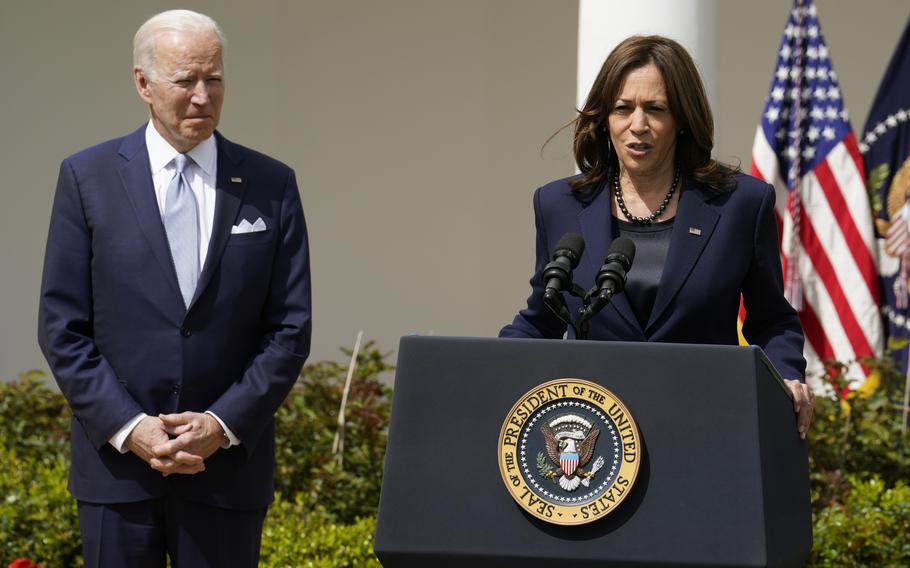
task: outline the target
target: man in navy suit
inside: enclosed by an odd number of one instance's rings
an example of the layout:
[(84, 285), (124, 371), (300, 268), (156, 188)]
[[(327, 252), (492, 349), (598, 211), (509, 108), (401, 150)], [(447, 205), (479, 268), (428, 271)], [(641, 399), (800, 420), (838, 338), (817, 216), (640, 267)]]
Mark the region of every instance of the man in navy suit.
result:
[(39, 314), (39, 343), (72, 410), (70, 493), (77, 499), (86, 566), (164, 566), (169, 555), (173, 566), (257, 566), (264, 511), (273, 498), (274, 452), (274, 414), (296, 379), (309, 350), (311, 326), (309, 262), (305, 222), (293, 170), (275, 160), (228, 141), (216, 131), (224, 94), (223, 35), (212, 18), (183, 9), (156, 15), (141, 26), (134, 39), (134, 77), (137, 93), (150, 110), (150, 121), (131, 134), (84, 150), (62, 161), (47, 244)]

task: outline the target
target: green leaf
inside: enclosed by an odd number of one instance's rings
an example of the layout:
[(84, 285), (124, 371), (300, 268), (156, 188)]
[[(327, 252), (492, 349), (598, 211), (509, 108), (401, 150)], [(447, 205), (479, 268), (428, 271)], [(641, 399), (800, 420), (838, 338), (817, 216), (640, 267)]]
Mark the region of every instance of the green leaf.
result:
[(889, 337), (887, 343), (887, 351), (898, 351), (910, 345), (910, 338), (902, 337)]
[(867, 179), (867, 186), (869, 193), (878, 193), (879, 191), (890, 174), (890, 166), (888, 163), (884, 163), (872, 168), (868, 174)]
[(867, 191), (872, 211), (874, 216), (880, 216), (884, 208), (881, 192), (881, 189), (890, 174), (890, 165), (886, 163), (873, 168), (869, 173), (867, 180)]

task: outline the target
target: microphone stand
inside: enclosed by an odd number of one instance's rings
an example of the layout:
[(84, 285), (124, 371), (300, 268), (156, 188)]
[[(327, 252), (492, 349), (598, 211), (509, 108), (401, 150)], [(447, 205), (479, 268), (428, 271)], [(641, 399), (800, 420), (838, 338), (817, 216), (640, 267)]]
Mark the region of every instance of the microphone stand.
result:
[(598, 288), (598, 286), (594, 286), (583, 295), (583, 304), (579, 311), (575, 327), (576, 331), (576, 337), (579, 339), (587, 339), (590, 329), (590, 320), (602, 310), (611, 300), (614, 294), (612, 290), (607, 288)]
[(582, 305), (579, 311), (576, 323), (576, 338), (583, 340), (588, 339), (590, 328), (590, 320), (602, 309), (606, 302), (600, 303), (596, 306), (591, 301), (592, 296), (598, 291), (596, 286), (587, 291), (583, 298)]
[[(562, 321), (575, 332), (576, 339), (579, 335), (579, 329), (573, 321), (565, 300), (561, 292), (558, 292), (554, 289), (547, 289), (543, 297), (545, 305)], [(584, 289), (573, 283), (567, 291), (573, 296), (581, 298), (585, 298), (587, 294), (585, 293)]]

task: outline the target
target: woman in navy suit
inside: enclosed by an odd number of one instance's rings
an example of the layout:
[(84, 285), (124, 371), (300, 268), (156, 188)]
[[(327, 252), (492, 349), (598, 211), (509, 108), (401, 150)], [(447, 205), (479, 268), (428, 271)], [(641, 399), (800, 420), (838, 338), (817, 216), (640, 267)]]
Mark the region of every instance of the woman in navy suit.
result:
[[(784, 297), (772, 187), (710, 157), (713, 146), (713, 118), (697, 68), (686, 50), (675, 41), (657, 36), (634, 36), (620, 43), (606, 59), (575, 122), (574, 153), (581, 174), (540, 187), (533, 197), (537, 232), (535, 273), (527, 306), (500, 333), (501, 337), (561, 338), (569, 326), (544, 304), (542, 274), (559, 239), (567, 233), (581, 233), (587, 246), (574, 273), (574, 282), (593, 283), (612, 242), (622, 236), (635, 243), (635, 259), (623, 292), (613, 297), (612, 302), (589, 322), (588, 339), (737, 345), (737, 319), (741, 296), (747, 312), (743, 327), (743, 336), (763, 349), (792, 391), (800, 436), (804, 438), (812, 419), (815, 399), (804, 381), (803, 335), (797, 314)], [(569, 313), (577, 313), (582, 300), (573, 297), (568, 300)]]

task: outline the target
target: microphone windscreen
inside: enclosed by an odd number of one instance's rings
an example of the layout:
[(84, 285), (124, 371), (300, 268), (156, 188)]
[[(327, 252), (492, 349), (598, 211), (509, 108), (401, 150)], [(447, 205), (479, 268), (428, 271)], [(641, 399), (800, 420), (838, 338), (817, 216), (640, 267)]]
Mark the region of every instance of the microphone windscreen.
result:
[(628, 260), (630, 264), (634, 261), (635, 253), (635, 244), (631, 239), (624, 237), (620, 237), (614, 240), (608, 252), (608, 256), (612, 254), (617, 253), (624, 255)]
[(572, 259), (572, 264), (573, 268), (577, 265), (578, 261), (582, 255), (585, 247), (585, 243), (581, 235), (574, 233), (566, 233), (558, 241), (554, 250), (554, 257), (560, 253), (560, 251), (567, 251), (572, 254), (567, 255)]

